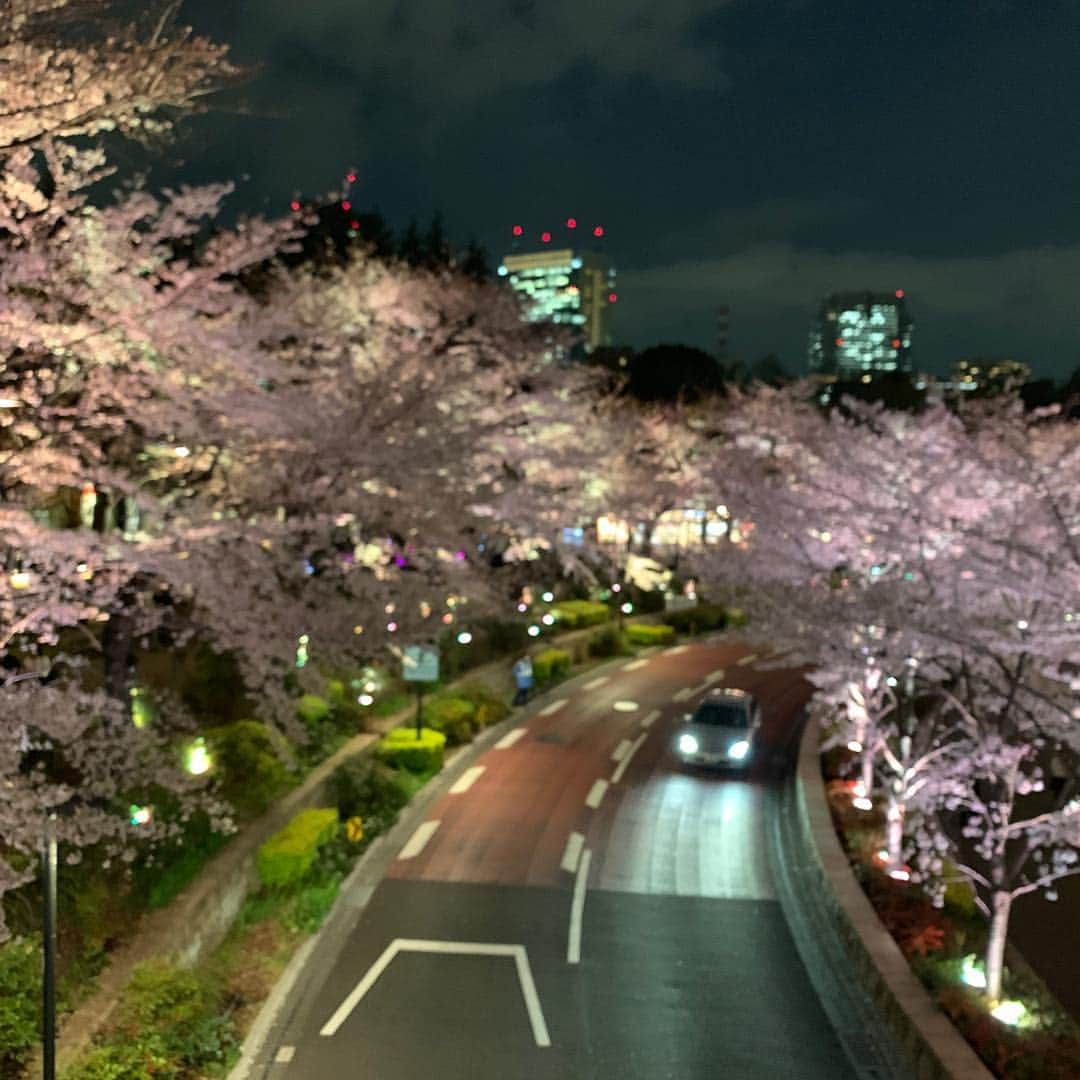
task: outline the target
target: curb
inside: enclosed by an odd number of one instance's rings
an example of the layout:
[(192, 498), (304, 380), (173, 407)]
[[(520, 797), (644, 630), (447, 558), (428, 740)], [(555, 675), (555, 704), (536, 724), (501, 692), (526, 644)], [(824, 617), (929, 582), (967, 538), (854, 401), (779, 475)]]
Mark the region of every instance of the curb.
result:
[(834, 931), (841, 940), (851, 969), (879, 1012), (892, 1037), (910, 1062), (910, 1076), (925, 1080), (994, 1080), (990, 1071), (921, 984), (855, 878), (833, 826), (820, 765), (818, 724), (808, 721), (801, 738), (795, 784), (796, 837), (806, 855), (805, 862), (829, 915)]

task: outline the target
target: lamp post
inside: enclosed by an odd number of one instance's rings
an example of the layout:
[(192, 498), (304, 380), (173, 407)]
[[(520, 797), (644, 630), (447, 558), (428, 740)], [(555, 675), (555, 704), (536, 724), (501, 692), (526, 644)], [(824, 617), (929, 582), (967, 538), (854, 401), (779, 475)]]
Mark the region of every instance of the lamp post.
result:
[(55, 1080), (56, 1002), (56, 942), (57, 920), (57, 859), (56, 814), (51, 812), (47, 817), (41, 855), (43, 886), (43, 951), (42, 1014), (43, 1070), (43, 1080)]

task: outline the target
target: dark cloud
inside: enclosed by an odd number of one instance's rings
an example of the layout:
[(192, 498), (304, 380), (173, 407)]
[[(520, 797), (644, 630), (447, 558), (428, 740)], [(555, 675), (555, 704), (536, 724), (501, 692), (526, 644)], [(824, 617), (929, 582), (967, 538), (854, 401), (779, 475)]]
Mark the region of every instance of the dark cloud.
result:
[(398, 227), (441, 209), (459, 241), (476, 234), (497, 256), (516, 221), (535, 234), (571, 216), (606, 225), (609, 251), (620, 268), (619, 335), (635, 344), (675, 338), (710, 347), (716, 304), (731, 304), (733, 347), (748, 354), (776, 351), (793, 367), (803, 364), (806, 326), (824, 290), (906, 282), (918, 320), (915, 354), (920, 364), (941, 370), (958, 357), (980, 351), (1016, 353), (1058, 377), (1073, 367), (1076, 331), (1070, 298), (1050, 279), (1080, 237), (1080, 146), (1072, 104), (1080, 95), (1073, 43), (1080, 38), (1080, 7), (1070, 2), (876, 5), (860, 0), (625, 0), (477, 0), (468, 6), (433, 0), (229, 0), (189, 0), (184, 9), (198, 27), (232, 42), (241, 59), (266, 65), (260, 77), (206, 120), (194, 122), (177, 150), (185, 179), (252, 175), (236, 199), (252, 209), (279, 210), (296, 190), (310, 195), (333, 188), (350, 165), (361, 169), (358, 199), (381, 207)]

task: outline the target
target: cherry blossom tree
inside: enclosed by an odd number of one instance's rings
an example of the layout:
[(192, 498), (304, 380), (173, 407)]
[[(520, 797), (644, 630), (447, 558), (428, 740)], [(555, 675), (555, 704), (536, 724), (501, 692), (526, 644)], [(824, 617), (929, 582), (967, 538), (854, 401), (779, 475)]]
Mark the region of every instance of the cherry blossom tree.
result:
[[(938, 405), (915, 417), (852, 403), (829, 414), (820, 413), (802, 390), (791, 394), (764, 392), (744, 400), (725, 422), (740, 466), (725, 465), (726, 479), (759, 527), (736, 564), (764, 594), (787, 595), (790, 611), (788, 632), (817, 663), (822, 699), (855, 721), (849, 737), (861, 743), (872, 723), (876, 778), (884, 782), (890, 859), (895, 866), (899, 834), (906, 829), (917, 876), (932, 886), (947, 850), (975, 884), (979, 901), (991, 918), (987, 963), (989, 997), (1001, 993), (1001, 964), (1012, 898), (1072, 872), (1077, 837), (1065, 789), (1050, 808), (1039, 797), (1045, 760), (1050, 751), (1076, 756), (1076, 609), (1080, 602), (1076, 583), (1078, 518), (1068, 467), (1075, 468), (1079, 429), (1049, 414), (1027, 415), (1008, 401), (954, 415)], [(868, 635), (883, 642), (889, 660), (881, 668), (898, 683), (891, 696), (867, 673), (874, 650)], [(965, 837), (946, 825), (961, 806), (969, 809)], [(904, 657), (918, 660), (918, 687), (913, 667), (905, 678)], [(721, 572), (733, 572), (730, 551)]]

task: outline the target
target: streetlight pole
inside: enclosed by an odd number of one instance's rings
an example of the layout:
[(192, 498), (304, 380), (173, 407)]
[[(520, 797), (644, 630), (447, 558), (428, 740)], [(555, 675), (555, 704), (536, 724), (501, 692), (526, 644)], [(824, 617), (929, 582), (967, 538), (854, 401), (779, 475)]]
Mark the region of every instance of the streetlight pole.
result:
[(50, 813), (47, 819), (42, 849), (43, 902), (43, 983), (42, 1015), (43, 1075), (44, 1080), (55, 1080), (56, 1004), (56, 944), (57, 922), (57, 859), (56, 814)]

